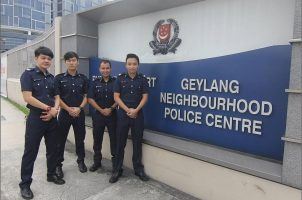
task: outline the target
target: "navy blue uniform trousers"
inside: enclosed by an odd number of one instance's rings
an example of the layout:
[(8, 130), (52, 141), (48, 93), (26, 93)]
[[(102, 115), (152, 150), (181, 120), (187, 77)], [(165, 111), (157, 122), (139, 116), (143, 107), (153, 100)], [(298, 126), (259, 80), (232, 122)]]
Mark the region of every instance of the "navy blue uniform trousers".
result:
[(141, 161), (142, 157), (142, 143), (144, 127), (144, 116), (142, 111), (139, 112), (137, 118), (133, 119), (127, 116), (126, 112), (122, 109), (118, 109), (117, 112), (117, 144), (116, 165), (115, 172), (117, 172), (121, 170), (123, 165), (124, 155), (124, 149), (126, 145), (128, 136), (129, 128), (131, 128), (131, 134), (133, 145), (133, 152), (132, 159), (134, 171), (138, 173), (142, 171), (144, 168)]
[(30, 111), (26, 123), (25, 140), (25, 144), (24, 153), (22, 158), (21, 169), (21, 183), (18, 185), (22, 188), (31, 186), (32, 181), (32, 177), (34, 165), (39, 149), (40, 143), (43, 136), (45, 140), (46, 149), (47, 167), (47, 175), (52, 175), (55, 173), (56, 161), (57, 158), (56, 153), (56, 137), (58, 133), (57, 119), (54, 118), (46, 122), (41, 120), (40, 117), (41, 113), (32, 111)]
[(114, 167), (116, 151), (116, 112), (114, 111), (113, 110), (112, 115), (107, 117), (96, 111), (93, 116), (93, 134), (94, 142), (93, 146), (94, 154), (94, 161), (97, 165), (101, 163), (102, 155), (101, 153), (103, 138), (105, 128), (106, 126), (109, 134), (110, 142), (110, 147), (112, 159), (113, 167)]
[(58, 119), (59, 128), (58, 145), (58, 155), (57, 166), (63, 166), (62, 162), (64, 161), (64, 154), (65, 146), (67, 138), (71, 125), (72, 125), (74, 132), (76, 150), (77, 158), (78, 156), (77, 161), (78, 163), (82, 161), (84, 161), (85, 155), (84, 142), (86, 133), (85, 126), (85, 116), (84, 111), (80, 111), (79, 117), (74, 117), (70, 116), (68, 112), (62, 109), (59, 114)]

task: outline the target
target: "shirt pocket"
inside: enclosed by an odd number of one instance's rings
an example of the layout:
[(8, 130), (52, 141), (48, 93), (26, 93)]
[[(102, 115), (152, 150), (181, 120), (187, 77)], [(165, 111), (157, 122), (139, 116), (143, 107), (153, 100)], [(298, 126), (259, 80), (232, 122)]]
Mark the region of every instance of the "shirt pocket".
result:
[(69, 89), (69, 85), (67, 80), (61, 80), (60, 83), (61, 92), (64, 93), (62, 95), (66, 94), (67, 92), (68, 94)]
[(103, 86), (101, 85), (96, 85), (95, 88), (95, 92), (96, 96), (98, 99), (101, 98), (103, 90)]
[(39, 91), (41, 88), (42, 90), (43, 85), (44, 87), (43, 80), (42, 78), (34, 78), (33, 81), (33, 86), (34, 90)]
[(84, 85), (84, 82), (82, 80), (78, 80), (77, 82), (76, 80), (75, 86), (77, 87), (75, 88), (78, 94), (83, 95), (84, 93), (84, 87), (83, 89)]

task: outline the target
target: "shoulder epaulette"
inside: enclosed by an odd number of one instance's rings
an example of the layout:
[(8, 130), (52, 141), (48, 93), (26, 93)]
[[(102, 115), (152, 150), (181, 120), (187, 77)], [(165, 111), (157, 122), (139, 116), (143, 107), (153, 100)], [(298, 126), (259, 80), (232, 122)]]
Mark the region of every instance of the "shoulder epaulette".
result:
[(32, 71), (36, 68), (27, 68), (26, 71)]

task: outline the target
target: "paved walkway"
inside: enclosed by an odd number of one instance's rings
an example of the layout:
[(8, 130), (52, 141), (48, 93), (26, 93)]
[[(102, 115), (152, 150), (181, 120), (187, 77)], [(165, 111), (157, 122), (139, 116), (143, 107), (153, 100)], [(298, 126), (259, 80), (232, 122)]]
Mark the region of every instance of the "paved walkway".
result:
[[(36, 199), (47, 200), (57, 200), (61, 199), (72, 200), (80, 200), (84, 199), (89, 200), (192, 200), (196, 199), (181, 192), (161, 183), (152, 180), (148, 182), (142, 182), (128, 169), (125, 170), (123, 177), (115, 184), (110, 184), (108, 181), (110, 177), (111, 164), (109, 160), (103, 160), (103, 168), (94, 173), (88, 172), (83, 174), (78, 171), (76, 163), (76, 156), (74, 153), (74, 146), (70, 143), (66, 146), (64, 168), (66, 184), (62, 186), (55, 185), (46, 181), (46, 164), (44, 139), (42, 140), (39, 153), (35, 165), (33, 177), (33, 182), (31, 187)], [(18, 110), (8, 102), (1, 98), (1, 200), (10, 200), (21, 199), (18, 184), (20, 180), (20, 168), (21, 160), (24, 148), (24, 137), (25, 123), (24, 114)], [(86, 162), (87, 166), (92, 165), (92, 153), (87, 151)]]

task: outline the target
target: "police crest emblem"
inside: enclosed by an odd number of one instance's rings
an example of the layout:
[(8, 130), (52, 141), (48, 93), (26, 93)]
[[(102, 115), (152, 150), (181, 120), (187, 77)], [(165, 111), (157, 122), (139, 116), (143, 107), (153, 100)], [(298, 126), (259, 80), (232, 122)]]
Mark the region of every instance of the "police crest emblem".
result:
[(159, 20), (155, 25), (153, 32), (153, 41), (148, 42), (150, 46), (153, 50), (153, 55), (159, 54), (159, 53), (164, 55), (171, 52), (175, 54), (175, 53), (177, 49), (176, 49), (180, 44), (182, 40), (178, 37), (179, 31), (179, 27), (177, 22), (173, 19), (167, 19), (165, 24), (165, 20)]

